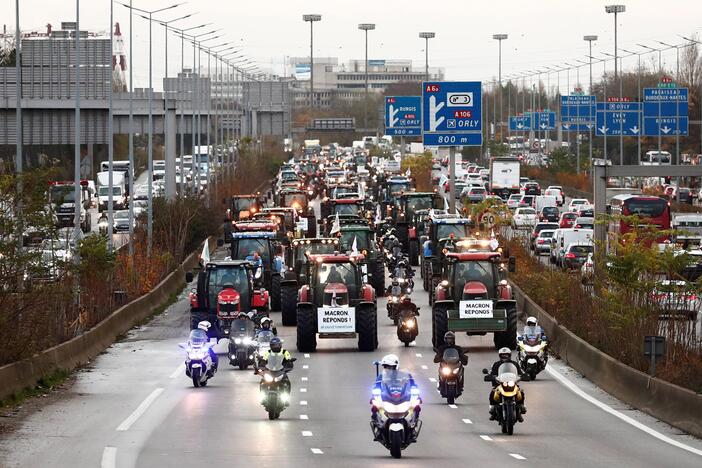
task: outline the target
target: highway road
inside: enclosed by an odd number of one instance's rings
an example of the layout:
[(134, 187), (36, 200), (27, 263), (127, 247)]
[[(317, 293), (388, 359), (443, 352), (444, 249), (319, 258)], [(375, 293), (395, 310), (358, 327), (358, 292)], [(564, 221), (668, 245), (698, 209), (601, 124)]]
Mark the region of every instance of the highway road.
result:
[[(524, 383), (528, 410), (524, 424), (517, 424), (514, 436), (502, 435), (497, 424), (487, 419), (489, 383), (483, 382), (481, 370), (496, 359), (491, 337), (458, 337), (458, 343), (467, 347), (470, 358), (466, 374), (466, 389), (454, 406), (447, 406), (436, 390), (437, 365), (433, 363), (429, 332), (431, 328), (427, 294), (419, 288), (413, 296), (421, 309), (418, 341), (405, 349), (385, 311), (385, 299), (378, 300), (379, 348), (375, 353), (359, 353), (355, 348), (356, 340), (321, 340), (317, 352), (308, 355), (295, 352), (295, 328), (281, 326), (278, 312), (272, 314), (287, 348), (298, 358), (292, 373), (292, 401), (279, 420), (271, 421), (258, 401), (258, 378), (250, 371), (234, 370), (224, 358), (226, 342), (219, 343), (220, 371), (206, 388), (193, 388), (183, 369), (183, 354), (176, 345), (187, 338), (189, 320), (186, 288), (171, 307), (149, 323), (134, 330), (78, 373), (76, 382), (61, 398), (25, 418), (20, 428), (0, 439), (0, 467), (105, 467), (210, 466), (311, 467), (400, 466), (425, 467), (433, 463), (458, 466), (479, 465), (564, 467), (607, 467), (669, 466), (698, 468), (702, 463), (702, 441), (688, 436), (612, 398), (554, 358), (536, 381)], [(403, 460), (393, 460), (381, 445), (373, 441), (369, 425), (371, 388), (375, 373), (372, 361), (391, 351), (400, 357), (402, 367), (410, 371), (418, 382), (424, 402), (421, 417), (425, 424), (417, 442), (403, 452)]]

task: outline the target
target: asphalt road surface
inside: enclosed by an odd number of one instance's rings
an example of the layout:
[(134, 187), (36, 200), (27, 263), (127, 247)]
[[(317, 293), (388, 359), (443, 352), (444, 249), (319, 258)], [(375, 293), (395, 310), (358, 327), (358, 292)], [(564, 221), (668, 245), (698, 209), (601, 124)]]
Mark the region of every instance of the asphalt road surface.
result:
[[(89, 368), (80, 372), (74, 385), (57, 401), (28, 416), (19, 429), (0, 439), (0, 467), (149, 467), (211, 466), (304, 467), (430, 466), (475, 466), (614, 467), (702, 467), (702, 443), (617, 401), (553, 358), (536, 381), (523, 383), (528, 410), (524, 423), (516, 426), (514, 436), (502, 435), (497, 424), (487, 419), (489, 384), (483, 381), (481, 371), (496, 359), (491, 337), (458, 337), (458, 343), (467, 347), (470, 357), (466, 372), (466, 389), (450, 408), (436, 391), (437, 370), (430, 342), (430, 311), (427, 294), (419, 288), (412, 296), (421, 308), (418, 341), (407, 349), (397, 338), (395, 328), (387, 317), (384, 298), (378, 301), (379, 349), (373, 353), (358, 353), (355, 340), (320, 340), (317, 352), (307, 355), (295, 352), (295, 328), (280, 326), (280, 313), (272, 314), (285, 345), (298, 359), (290, 375), (292, 386), (291, 403), (279, 420), (271, 421), (258, 401), (258, 379), (251, 370), (239, 371), (225, 361), (226, 342), (219, 343), (220, 370), (206, 388), (193, 388), (182, 367), (184, 357), (177, 344), (186, 340), (189, 321), (186, 288), (176, 303), (148, 324), (135, 330), (93, 361)], [(392, 352), (400, 356), (401, 366), (414, 374), (424, 401), (421, 417), (424, 423), (418, 442), (404, 451), (402, 460), (393, 460), (386, 449), (371, 439), (369, 398), (375, 373), (372, 361)]]

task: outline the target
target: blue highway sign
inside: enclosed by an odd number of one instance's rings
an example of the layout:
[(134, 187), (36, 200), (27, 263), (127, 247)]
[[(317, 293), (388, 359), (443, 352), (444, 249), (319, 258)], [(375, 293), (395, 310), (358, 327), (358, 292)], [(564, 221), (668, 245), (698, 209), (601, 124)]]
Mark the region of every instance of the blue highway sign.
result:
[(556, 114), (552, 111), (544, 111), (540, 112), (532, 112), (532, 121), (533, 127), (532, 129), (536, 131), (555, 130), (555, 118)]
[(386, 134), (396, 136), (409, 136), (421, 134), (421, 96), (387, 96), (385, 99), (385, 120)]
[(509, 117), (509, 125), (510, 131), (527, 131), (531, 130), (531, 114), (527, 112), (527, 114)]
[(596, 99), (594, 95), (569, 95), (561, 97), (561, 126), (563, 131), (570, 131), (587, 132), (595, 125), (596, 103)]
[(644, 121), (644, 135), (649, 136), (669, 136), (680, 135), (684, 136), (688, 135), (689, 116), (688, 103), (688, 88), (645, 88), (644, 91), (643, 117)]
[(641, 127), (641, 102), (597, 102), (596, 129), (596, 136), (638, 136), (642, 130)]
[(480, 146), (482, 142), (482, 105), (481, 82), (424, 82), (422, 96), (422, 124), (423, 144), (427, 146)]

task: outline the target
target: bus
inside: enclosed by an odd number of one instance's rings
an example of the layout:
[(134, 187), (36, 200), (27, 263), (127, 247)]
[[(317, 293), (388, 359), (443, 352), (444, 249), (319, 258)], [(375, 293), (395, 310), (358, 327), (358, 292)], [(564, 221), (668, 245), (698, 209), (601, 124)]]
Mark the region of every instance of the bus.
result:
[(641, 165), (671, 165), (671, 153), (664, 151), (649, 151), (641, 158)]
[[(642, 218), (642, 226), (654, 227), (661, 231), (669, 231), (671, 228), (671, 209), (668, 201), (660, 197), (644, 195), (626, 194), (620, 194), (612, 197), (608, 206), (608, 214), (615, 216), (628, 216), (637, 215)], [(608, 239), (619, 241), (620, 237), (634, 230), (631, 224), (619, 219), (614, 219), (609, 222)], [(669, 239), (668, 234), (662, 234), (656, 241), (662, 243)]]

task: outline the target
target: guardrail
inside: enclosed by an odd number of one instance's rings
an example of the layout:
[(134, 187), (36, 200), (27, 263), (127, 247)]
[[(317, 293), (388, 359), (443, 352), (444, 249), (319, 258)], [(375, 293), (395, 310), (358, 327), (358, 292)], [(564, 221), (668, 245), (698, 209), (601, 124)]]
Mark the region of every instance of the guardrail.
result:
[(535, 316), (549, 338), (549, 345), (567, 364), (608, 393), (640, 410), (645, 412), (658, 419), (698, 437), (702, 437), (702, 395), (646, 374), (620, 362), (591, 345), (561, 325), (530, 298), (516, 285), (510, 281), (520, 313), (524, 316)]

